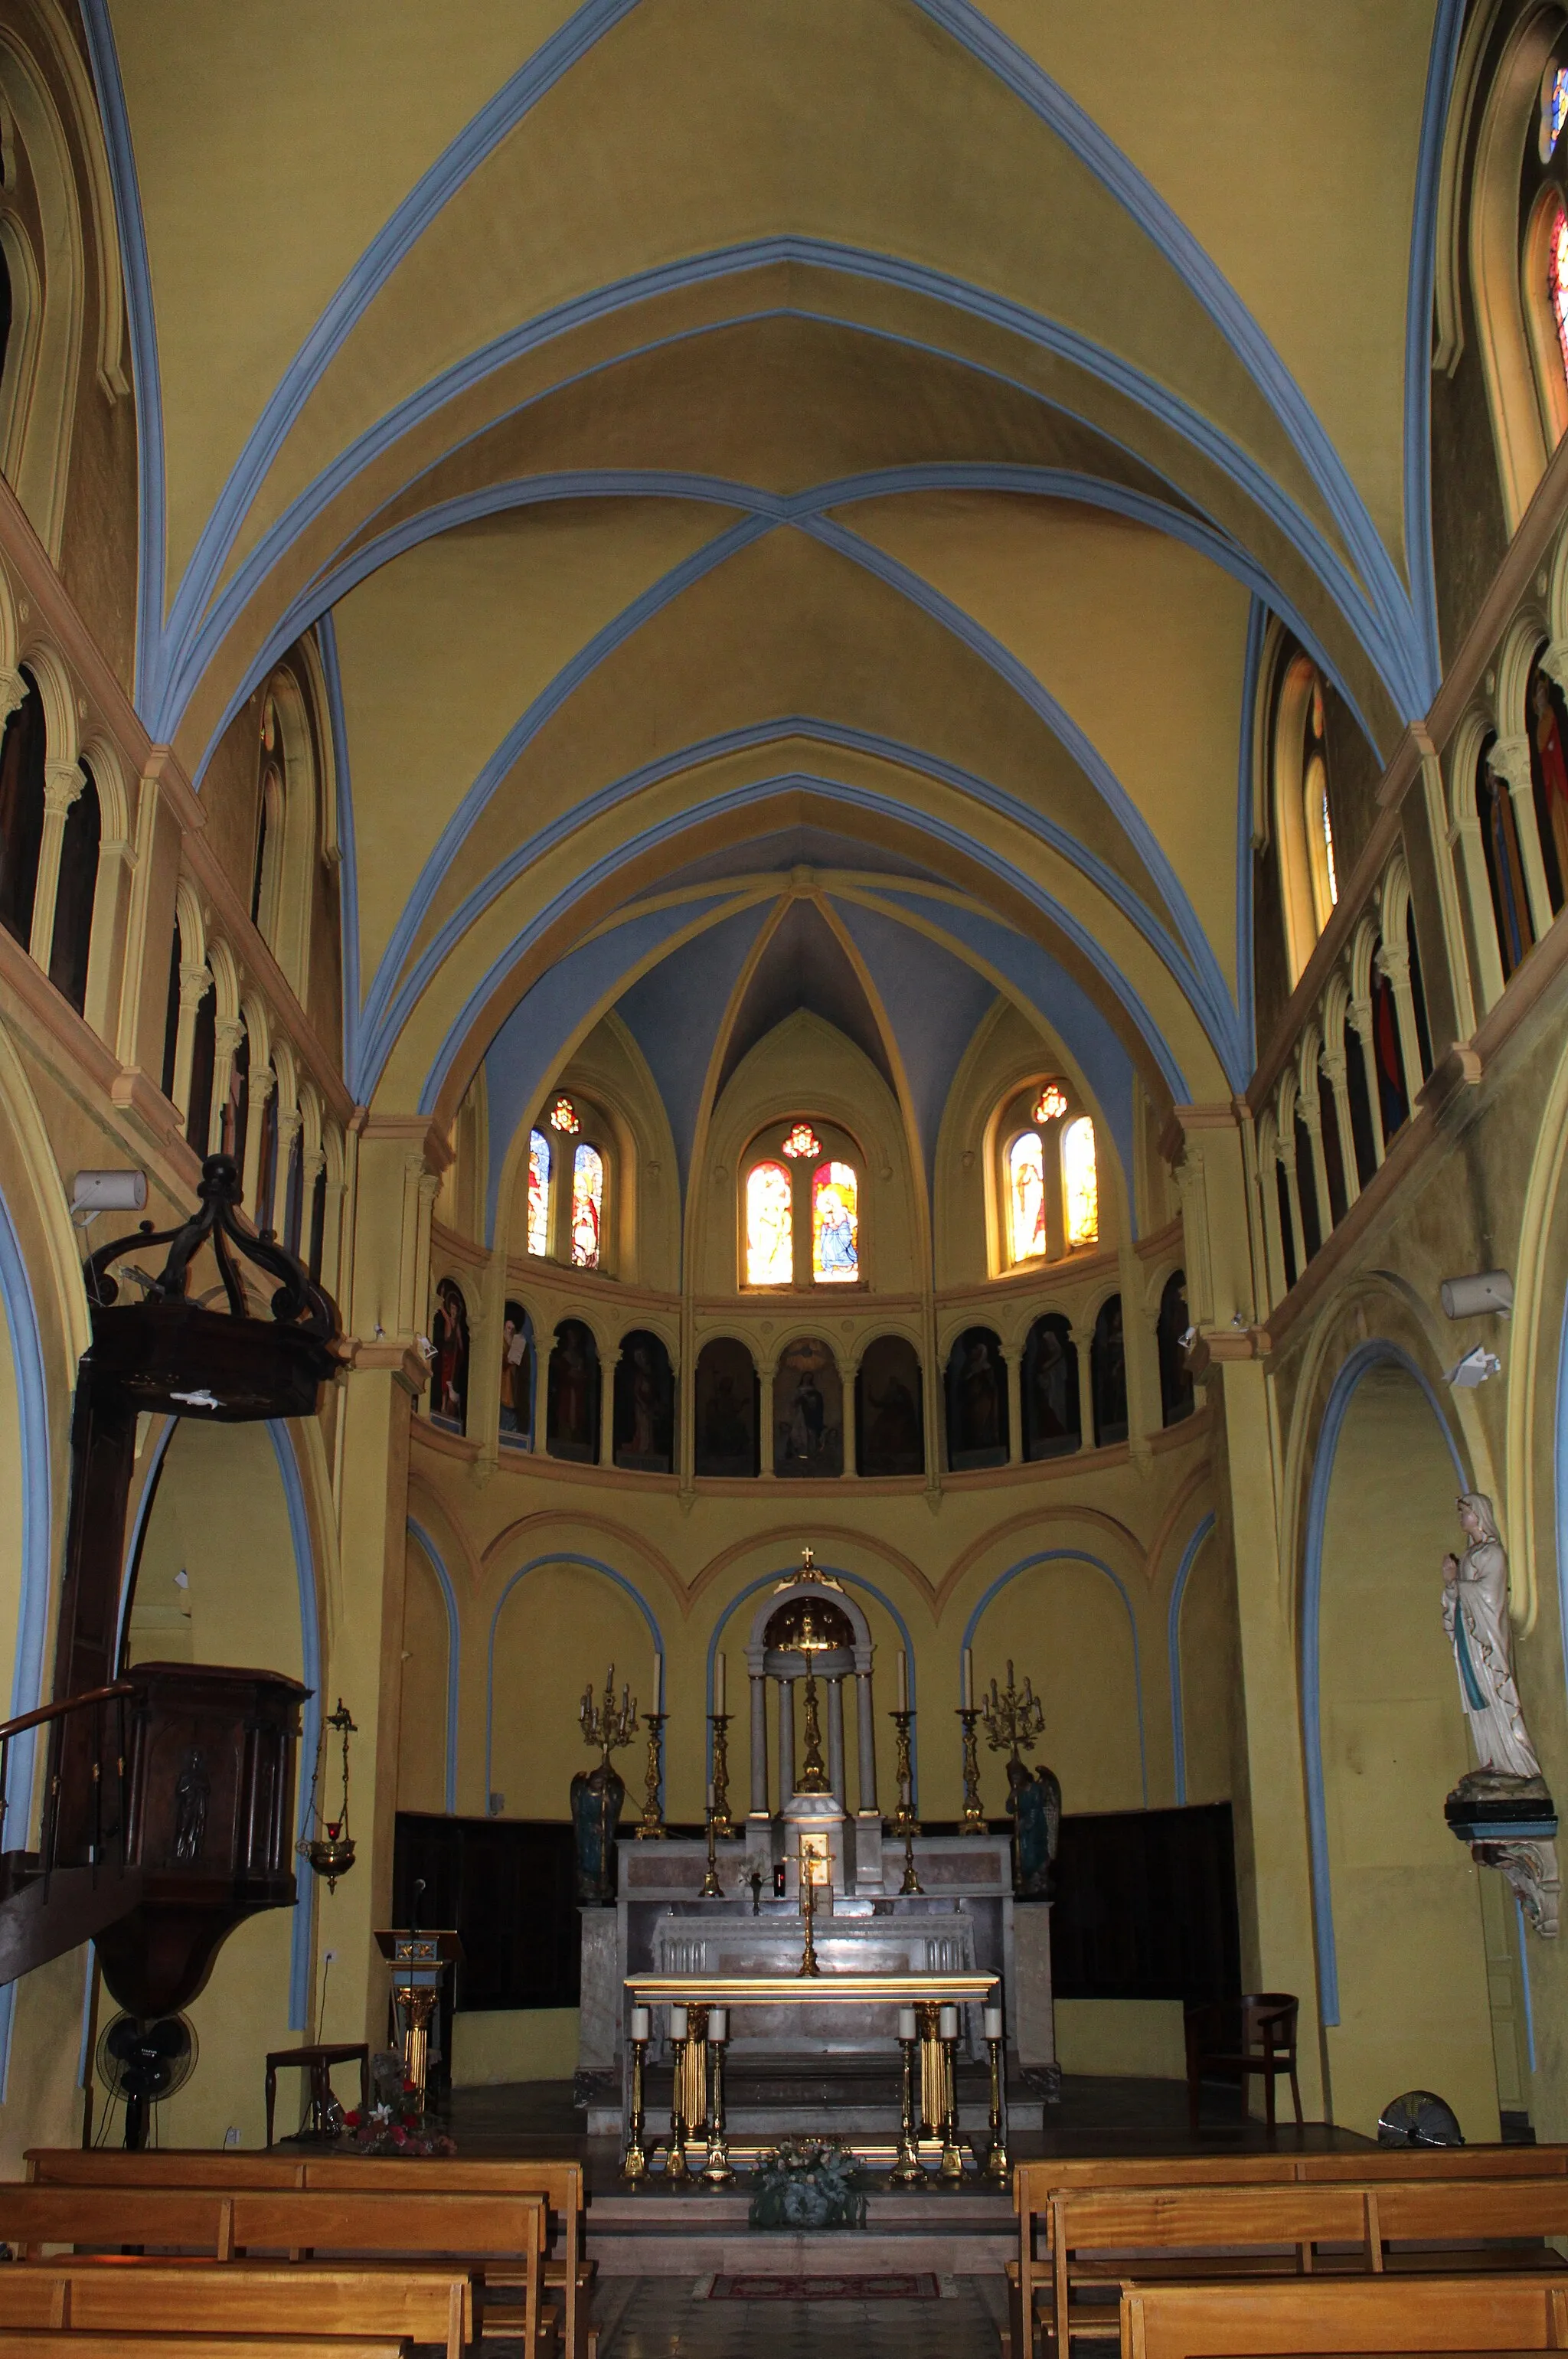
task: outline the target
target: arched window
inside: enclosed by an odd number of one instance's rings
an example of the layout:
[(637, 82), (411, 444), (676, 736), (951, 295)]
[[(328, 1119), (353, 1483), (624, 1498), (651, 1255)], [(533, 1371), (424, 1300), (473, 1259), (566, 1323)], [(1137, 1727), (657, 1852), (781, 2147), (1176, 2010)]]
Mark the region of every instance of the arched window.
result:
[(1046, 1181), (1044, 1143), (1040, 1130), (1031, 1128), (1018, 1135), (1007, 1151), (1007, 1197), (1010, 1256), (1015, 1263), (1046, 1256), (1047, 1247)]
[(527, 1245), (528, 1255), (546, 1257), (550, 1251), (552, 1156), (549, 1139), (537, 1128), (530, 1131), (528, 1152)]
[(571, 1262), (573, 1266), (597, 1270), (601, 1260), (601, 1235), (604, 1178), (604, 1160), (598, 1149), (588, 1143), (578, 1144), (574, 1153), (571, 1220)]
[(1300, 977), (1337, 902), (1338, 886), (1328, 741), (1326, 689), (1322, 674), (1310, 658), (1286, 642), (1281, 654), (1269, 742), (1272, 774), (1271, 809), (1288, 969), (1292, 986)]
[(1544, 647), (1538, 651), (1527, 681), (1526, 702), (1533, 797), (1550, 903), (1554, 913), (1562, 909), (1568, 880), (1568, 721), (1560, 687), (1541, 665)]
[(45, 803), (46, 726), (42, 700), (36, 684), (25, 669), (21, 675), (27, 689), (22, 701), (9, 715), (0, 746), (0, 921), (25, 948), (29, 943), (43, 830)]
[(1097, 1162), (1094, 1125), (1089, 1116), (1080, 1116), (1065, 1128), (1062, 1141), (1062, 1163), (1065, 1236), (1069, 1249), (1097, 1242), (1099, 1232)]
[(470, 1330), (465, 1299), (458, 1283), (448, 1276), (439, 1280), (431, 1320), (430, 1342), (433, 1353), (430, 1375), (430, 1414), (431, 1420), (461, 1433), (465, 1430), (469, 1382)]
[(66, 814), (61, 844), (49, 968), (50, 979), (80, 1015), (84, 1012), (102, 826), (100, 799), (91, 770), (82, 764), (82, 789)]
[(746, 1266), (748, 1286), (789, 1286), (793, 1283), (792, 1192), (790, 1175), (781, 1163), (769, 1158), (754, 1166), (746, 1182)]
[(820, 1166), (813, 1176), (811, 1211), (813, 1281), (820, 1283), (855, 1282), (858, 1277), (858, 1192), (856, 1173), (852, 1166), (835, 1159)]
[(1168, 1279), (1162, 1291), (1157, 1325), (1157, 1340), (1163, 1426), (1170, 1427), (1192, 1414), (1195, 1406), (1193, 1382), (1186, 1360), (1183, 1339), (1191, 1324), (1186, 1296), (1184, 1273), (1178, 1270)]

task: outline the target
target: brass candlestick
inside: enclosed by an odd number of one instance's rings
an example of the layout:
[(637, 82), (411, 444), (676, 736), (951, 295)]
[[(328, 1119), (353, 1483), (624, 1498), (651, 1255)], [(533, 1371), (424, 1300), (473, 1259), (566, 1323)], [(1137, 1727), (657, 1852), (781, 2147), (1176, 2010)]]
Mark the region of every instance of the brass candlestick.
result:
[(902, 1834), (920, 1833), (920, 1828), (913, 1811), (912, 1790), (911, 1734), (915, 1715), (911, 1709), (899, 1709), (889, 1713), (896, 1729), (896, 1774), (898, 1799), (894, 1820), (894, 1832)]
[(640, 1820), (635, 1831), (637, 1839), (666, 1839), (668, 1834), (659, 1806), (659, 1795), (662, 1779), (662, 1729), (668, 1715), (662, 1712), (645, 1713), (643, 1718), (648, 1730), (648, 1758), (645, 1778), (645, 1801)]
[(976, 1726), (981, 1714), (975, 1707), (961, 1707), (958, 1712), (963, 1729), (964, 1804), (960, 1834), (966, 1836), (983, 1836), (990, 1832), (980, 1803)]
[(810, 1871), (811, 1862), (803, 1857), (801, 1866), (806, 1872), (802, 1877), (802, 1912), (805, 1922), (805, 1942), (801, 1962), (798, 1971), (800, 1978), (817, 1976), (820, 1973), (814, 1944), (814, 1897), (815, 1881)]
[(990, 2071), (990, 2094), (989, 2115), (990, 2146), (985, 2167), (985, 2177), (1005, 2183), (1010, 2175), (1010, 2162), (1007, 2147), (1005, 2082), (1003, 2061), (1004, 2039), (987, 2036)]
[(937, 2175), (941, 2180), (951, 2183), (960, 2182), (964, 2175), (963, 2158), (958, 2144), (958, 2118), (956, 2087), (956, 2052), (958, 2041), (956, 2035), (942, 2038), (944, 2097), (944, 2112), (942, 2128), (942, 2149)]
[[(712, 2075), (708, 2111), (709, 2132), (706, 2159), (701, 2176), (710, 2186), (720, 2187), (732, 2184), (735, 2178), (727, 2143), (724, 2091), (724, 2050), (727, 2040), (727, 2014), (716, 2009), (710, 2014), (707, 2047), (711, 2060)], [(719, 2015), (719, 2027), (715, 2028), (713, 2015)]]
[(623, 2159), (621, 2176), (630, 2182), (638, 2182), (648, 2177), (649, 2158), (644, 2139), (645, 2121), (645, 2062), (647, 2039), (635, 2039), (632, 2044), (632, 2078), (629, 2135)]
[(1007, 1665), (1007, 1688), (1001, 1692), (993, 1675), (989, 1697), (985, 1699), (979, 1711), (985, 1726), (989, 1749), (1009, 1751), (1012, 1760), (1018, 1761), (1021, 1751), (1031, 1751), (1038, 1738), (1043, 1734), (1043, 1705), (1032, 1691), (1032, 1682), (1027, 1674), (1022, 1693), (1015, 1686), (1014, 1665), (1010, 1658)]
[(928, 2184), (929, 2175), (920, 2158), (915, 2099), (916, 2057), (919, 2038), (899, 2038), (902, 2054), (901, 2077), (901, 2123), (897, 2159), (888, 2176), (892, 2184), (909, 2187)]
[(724, 1897), (724, 1889), (717, 1876), (715, 1854), (716, 1811), (711, 1800), (706, 1811), (706, 1873), (698, 1896), (704, 1898)]
[(683, 2106), (683, 2094), (689, 2033), (684, 2030), (678, 2038), (672, 2029), (673, 2073), (671, 2102), (670, 2149), (666, 2168), (666, 2180), (684, 2182), (691, 2177), (686, 2148), (686, 2126)]
[(713, 1791), (714, 1832), (726, 1839), (734, 1834), (734, 1829), (728, 1808), (727, 1776), (727, 1730), (732, 1715), (722, 1712), (709, 1715), (712, 1736), (712, 1781)]
[(921, 1896), (924, 1892), (916, 1872), (913, 1854), (913, 1827), (906, 1824), (903, 1833), (904, 1859), (904, 1870), (899, 1897)]

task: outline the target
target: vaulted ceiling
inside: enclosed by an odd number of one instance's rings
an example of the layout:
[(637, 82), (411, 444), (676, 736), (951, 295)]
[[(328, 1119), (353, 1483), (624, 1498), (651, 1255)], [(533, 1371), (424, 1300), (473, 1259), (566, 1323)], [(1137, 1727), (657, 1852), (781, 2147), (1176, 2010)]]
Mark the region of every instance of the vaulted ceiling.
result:
[[(347, 1056), (360, 1098), (448, 1114), (516, 1009), (551, 1059), (615, 1002), (643, 1006), (650, 1063), (711, 999), (740, 904), (761, 924), (763, 871), (798, 867), (803, 830), (858, 886), (834, 921), (892, 968), (900, 928), (957, 1006), (970, 991), (1083, 1006), (1158, 1100), (1224, 1095), (1249, 1071), (1249, 690), (1266, 608), (1318, 654), (1380, 753), (1429, 701), (1438, 677), (1426, 488), (1425, 330), (1436, 153), (1459, 11), (1454, 0), (474, 0), (438, 12), (414, 1), (84, 0), (130, 256), (143, 462), (137, 703), (198, 780), (223, 728), (278, 653), (318, 624), (332, 676), (346, 810)], [(829, 997), (844, 987), (821, 943), (790, 951)], [(742, 1032), (773, 1007), (762, 970)]]

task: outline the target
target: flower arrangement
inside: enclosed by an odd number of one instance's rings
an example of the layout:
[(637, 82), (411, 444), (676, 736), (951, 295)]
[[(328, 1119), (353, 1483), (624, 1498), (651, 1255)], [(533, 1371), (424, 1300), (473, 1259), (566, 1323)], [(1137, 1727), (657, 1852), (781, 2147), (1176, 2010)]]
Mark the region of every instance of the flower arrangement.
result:
[(837, 2138), (790, 2138), (759, 2155), (752, 2175), (753, 2192), (749, 2214), (749, 2225), (762, 2229), (864, 2228), (866, 2216), (866, 2198), (860, 2189), (860, 2166), (855, 2154)]
[(384, 2059), (376, 2057), (375, 2073), (376, 2101), (363, 2114), (358, 2108), (345, 2112), (342, 2119), (353, 2150), (363, 2155), (425, 2158), (454, 2156), (457, 2150), (452, 2138), (426, 2125), (419, 2091), (413, 2080), (382, 2070)]

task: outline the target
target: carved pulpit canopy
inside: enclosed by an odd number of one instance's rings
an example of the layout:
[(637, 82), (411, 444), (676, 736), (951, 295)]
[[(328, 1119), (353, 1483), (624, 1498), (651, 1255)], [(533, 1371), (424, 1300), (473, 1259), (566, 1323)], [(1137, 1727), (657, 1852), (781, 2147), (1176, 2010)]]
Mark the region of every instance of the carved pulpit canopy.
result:
[[(94, 1335), (89, 1359), (95, 1388), (106, 1380), (117, 1386), (139, 1409), (222, 1421), (244, 1421), (312, 1415), (321, 1388), (345, 1357), (336, 1306), (301, 1262), (269, 1233), (245, 1231), (235, 1217), (241, 1199), (241, 1177), (233, 1158), (219, 1153), (204, 1158), (196, 1211), (180, 1228), (156, 1233), (149, 1223), (95, 1250), (83, 1267)], [(272, 1284), (267, 1317), (253, 1316), (246, 1304), (245, 1263)], [(161, 1245), (169, 1250), (158, 1276), (130, 1260)], [(121, 1281), (128, 1277), (144, 1288), (141, 1300), (121, 1302)], [(213, 1268), (217, 1278), (191, 1299), (191, 1278), (209, 1281)], [(207, 1308), (221, 1294), (227, 1310)]]

